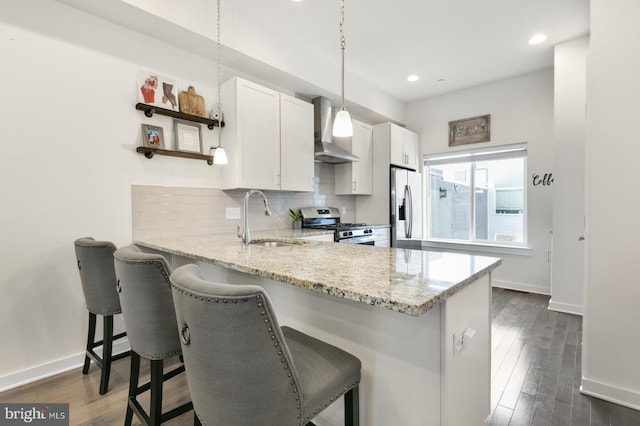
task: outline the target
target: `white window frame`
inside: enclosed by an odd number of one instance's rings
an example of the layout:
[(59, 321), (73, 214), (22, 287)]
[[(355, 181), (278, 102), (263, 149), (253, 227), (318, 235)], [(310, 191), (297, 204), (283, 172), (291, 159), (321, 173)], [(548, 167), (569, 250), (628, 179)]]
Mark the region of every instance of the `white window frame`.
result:
[[(425, 196), (423, 205), (425, 213), (424, 218), (424, 226), (426, 239), (423, 243), (424, 247), (452, 250), (477, 251), (495, 253), (501, 253), (521, 255), (530, 255), (528, 244), (528, 222), (527, 218), (528, 212), (527, 194), (528, 190), (527, 179), (527, 143), (518, 143), (487, 148), (468, 150), (458, 150), (454, 152), (424, 155), (423, 162)], [(476, 163), (482, 161), (504, 159), (523, 158), (524, 162), (523, 176), (524, 180), (523, 189), (523, 242), (502, 244), (483, 240), (459, 240), (435, 238), (430, 237), (429, 221), (430, 181), (429, 166), (467, 162), (472, 163), (470, 180), (472, 185), (475, 189), (475, 179)], [(470, 229), (470, 235), (475, 236), (475, 200), (471, 196)]]

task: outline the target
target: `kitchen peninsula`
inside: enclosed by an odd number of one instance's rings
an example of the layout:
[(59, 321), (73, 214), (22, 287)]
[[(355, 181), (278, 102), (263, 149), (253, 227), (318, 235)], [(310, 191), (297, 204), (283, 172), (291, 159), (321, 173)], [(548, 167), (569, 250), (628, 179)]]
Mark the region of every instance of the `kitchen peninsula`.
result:
[[(318, 233), (288, 231), (253, 233), (254, 243), (244, 247), (235, 235), (226, 234), (171, 238), (144, 238), (134, 242), (141, 247), (162, 252), (175, 267), (188, 263), (198, 263), (207, 278), (214, 281), (262, 285), (268, 293), (281, 323), (291, 326), (349, 351), (361, 359), (363, 372), (360, 390), (361, 425), (481, 425), (490, 412), (490, 395), (491, 271), (501, 264), (501, 259), (450, 253), (400, 249), (311, 241), (304, 238), (318, 238)], [(342, 401), (324, 411), (314, 422), (318, 425), (342, 425)]]

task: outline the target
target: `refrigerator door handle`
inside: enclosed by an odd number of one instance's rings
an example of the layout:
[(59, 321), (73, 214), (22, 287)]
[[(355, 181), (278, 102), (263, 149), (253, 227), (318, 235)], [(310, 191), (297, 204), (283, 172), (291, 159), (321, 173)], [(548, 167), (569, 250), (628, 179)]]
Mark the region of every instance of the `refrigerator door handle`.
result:
[(405, 238), (411, 238), (413, 221), (413, 205), (411, 189), (409, 185), (405, 185), (405, 198), (407, 201), (407, 205), (405, 209), (405, 214), (407, 218), (405, 222)]

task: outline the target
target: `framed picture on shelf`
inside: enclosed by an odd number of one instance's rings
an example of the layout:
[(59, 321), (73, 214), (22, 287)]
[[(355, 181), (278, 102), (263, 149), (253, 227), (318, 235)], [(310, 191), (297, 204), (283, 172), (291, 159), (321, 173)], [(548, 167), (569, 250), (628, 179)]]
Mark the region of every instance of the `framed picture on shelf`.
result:
[(139, 102), (150, 105), (175, 111), (179, 111), (179, 103), (177, 81), (173, 79), (159, 75), (160, 74), (148, 71), (139, 71), (138, 76), (138, 96)]
[(142, 124), (143, 146), (145, 147), (161, 149), (165, 149), (163, 131), (162, 127), (146, 124)]
[(195, 153), (202, 153), (202, 141), (201, 126), (197, 124), (188, 121), (175, 119), (174, 122), (174, 127), (176, 142), (176, 150), (179, 151)]

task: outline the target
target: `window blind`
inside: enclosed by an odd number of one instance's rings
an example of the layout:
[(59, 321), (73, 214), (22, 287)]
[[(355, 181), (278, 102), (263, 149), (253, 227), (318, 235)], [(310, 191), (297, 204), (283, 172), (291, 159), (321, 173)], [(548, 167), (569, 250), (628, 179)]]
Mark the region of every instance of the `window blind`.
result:
[(436, 154), (425, 156), (424, 163), (424, 167), (428, 166), (469, 162), (473, 162), (513, 158), (522, 157), (526, 157), (527, 153), (527, 143), (520, 143), (518, 144), (504, 145), (497, 147), (468, 151), (458, 151), (450, 153)]

